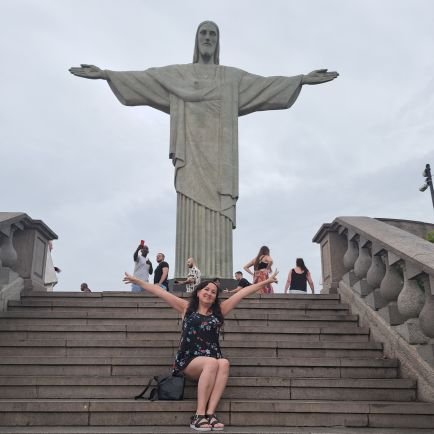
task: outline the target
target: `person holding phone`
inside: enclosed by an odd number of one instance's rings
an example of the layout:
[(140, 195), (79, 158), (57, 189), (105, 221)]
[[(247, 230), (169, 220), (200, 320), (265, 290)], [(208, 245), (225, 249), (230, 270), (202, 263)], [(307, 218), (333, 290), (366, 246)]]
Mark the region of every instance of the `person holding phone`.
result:
[[(148, 258), (149, 250), (148, 246), (144, 244), (143, 239), (133, 254), (134, 264), (135, 262), (133, 275), (139, 279), (145, 282), (149, 282), (149, 276), (153, 274), (153, 267), (151, 262)], [(131, 290), (133, 292), (142, 292), (143, 288), (136, 284), (132, 283)]]

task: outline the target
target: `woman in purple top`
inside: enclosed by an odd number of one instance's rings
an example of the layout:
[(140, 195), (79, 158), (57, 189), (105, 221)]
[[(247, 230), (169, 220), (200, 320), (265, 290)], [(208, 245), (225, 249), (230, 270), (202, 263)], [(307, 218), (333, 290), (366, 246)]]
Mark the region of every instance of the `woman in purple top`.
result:
[(219, 343), (219, 333), (224, 321), (224, 317), (245, 297), (276, 281), (277, 270), (266, 280), (241, 289), (231, 297), (220, 303), (218, 296), (219, 292), (215, 283), (211, 281), (205, 281), (199, 284), (191, 294), (190, 302), (162, 289), (159, 285), (147, 283), (134, 276), (125, 273), (124, 282), (139, 285), (150, 293), (159, 297), (182, 315), (183, 319), (180, 346), (175, 359), (174, 368), (174, 373), (183, 373), (187, 378), (198, 381), (197, 402), (196, 414), (192, 416), (190, 427), (198, 431), (219, 431), (224, 429), (224, 424), (220, 422), (215, 414), (217, 406), (224, 391), (229, 374), (229, 361), (223, 357)]

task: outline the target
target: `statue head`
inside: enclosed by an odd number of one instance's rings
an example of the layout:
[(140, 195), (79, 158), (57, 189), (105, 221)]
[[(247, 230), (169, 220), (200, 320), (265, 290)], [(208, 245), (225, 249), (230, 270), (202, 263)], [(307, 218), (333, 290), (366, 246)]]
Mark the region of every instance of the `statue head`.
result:
[[(219, 28), (214, 22), (210, 21), (205, 21), (200, 23), (197, 29), (195, 40), (195, 43), (193, 59), (193, 63), (198, 63), (200, 56), (208, 56), (212, 57), (213, 62), (211, 63), (218, 65), (219, 63)], [(203, 42), (202, 39), (206, 39)]]

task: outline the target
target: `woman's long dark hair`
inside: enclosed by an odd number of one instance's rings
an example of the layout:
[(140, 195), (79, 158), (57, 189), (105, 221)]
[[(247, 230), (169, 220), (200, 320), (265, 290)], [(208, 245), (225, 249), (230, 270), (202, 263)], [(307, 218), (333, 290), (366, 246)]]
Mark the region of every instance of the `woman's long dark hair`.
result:
[[(206, 287), (209, 283), (213, 283), (215, 286), (215, 283), (210, 280), (206, 280), (198, 284), (195, 288), (191, 295), (190, 301), (186, 312), (186, 316), (188, 316), (192, 313), (197, 311), (199, 306), (199, 301), (197, 293), (202, 289)], [(219, 296), (219, 292), (218, 288), (217, 288), (215, 301), (211, 307), (212, 312), (218, 319), (222, 326), (224, 322), (224, 318), (221, 311), (220, 304)]]
[(296, 261), (296, 266), (300, 268), (304, 271), (308, 272), (309, 271), (305, 265), (304, 260), (301, 258), (297, 258)]
[(259, 265), (260, 259), (262, 256), (267, 255), (267, 257), (270, 253), (270, 251), (268, 247), (266, 246), (262, 246), (259, 251), (254, 263), (254, 270), (257, 270)]

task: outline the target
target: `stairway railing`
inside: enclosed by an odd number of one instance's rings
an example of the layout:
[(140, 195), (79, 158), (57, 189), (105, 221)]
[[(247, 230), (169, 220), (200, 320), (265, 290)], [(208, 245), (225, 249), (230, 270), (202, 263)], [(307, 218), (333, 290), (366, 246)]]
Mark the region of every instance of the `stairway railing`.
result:
[(330, 293), (339, 292), (344, 302), (350, 303), (352, 310), (359, 315), (364, 326), (368, 326), (374, 334), (374, 338), (383, 342), (386, 354), (400, 359), (402, 368), (412, 376), (416, 375), (420, 383), (419, 393), (426, 399), (434, 402), (434, 245), (421, 237), (424, 231), (432, 230), (434, 226), (427, 223), (359, 217), (339, 217), (329, 224), (323, 224), (312, 240), (321, 246), (322, 271), (323, 275), (323, 292)]

